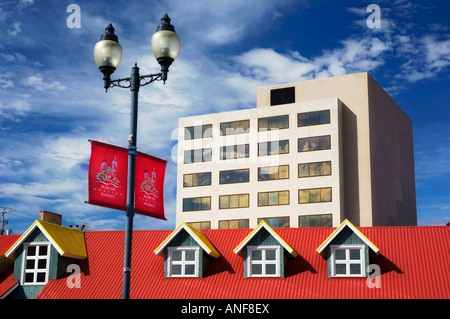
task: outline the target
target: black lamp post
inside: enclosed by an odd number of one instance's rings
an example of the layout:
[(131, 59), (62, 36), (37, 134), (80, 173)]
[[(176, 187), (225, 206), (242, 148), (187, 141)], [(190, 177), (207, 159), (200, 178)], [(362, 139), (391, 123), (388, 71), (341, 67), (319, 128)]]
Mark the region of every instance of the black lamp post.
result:
[(161, 23), (157, 28), (156, 32), (152, 35), (151, 45), (153, 53), (158, 62), (161, 66), (161, 72), (156, 74), (144, 75), (139, 75), (139, 69), (136, 64), (132, 68), (131, 77), (112, 80), (110, 77), (120, 63), (122, 56), (122, 48), (118, 41), (118, 37), (114, 33), (114, 29), (111, 24), (106, 28), (104, 33), (96, 44), (94, 50), (94, 56), (96, 63), (103, 74), (104, 86), (106, 91), (111, 87), (130, 88), (131, 96), (130, 133), (128, 137), (129, 148), (128, 157), (127, 203), (125, 237), (122, 299), (129, 299), (130, 291), (131, 255), (135, 195), (134, 191), (136, 154), (138, 103), (138, 94), (140, 87), (161, 79), (165, 84), (169, 67), (172, 63), (178, 54), (180, 46), (180, 40), (173, 27), (170, 23), (170, 18), (166, 15), (161, 19)]

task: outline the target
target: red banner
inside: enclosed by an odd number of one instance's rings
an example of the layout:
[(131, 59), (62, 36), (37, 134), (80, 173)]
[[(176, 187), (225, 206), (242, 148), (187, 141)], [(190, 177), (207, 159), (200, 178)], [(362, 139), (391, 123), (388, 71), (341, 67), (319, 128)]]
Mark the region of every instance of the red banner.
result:
[[(128, 149), (115, 146), (95, 141), (91, 141), (91, 157), (89, 167), (89, 199), (88, 203), (115, 209), (126, 211), (128, 159)], [(135, 212), (144, 215), (161, 219), (165, 219), (164, 210), (163, 193), (166, 161), (137, 151), (135, 177)]]
[(89, 166), (89, 203), (92, 204), (126, 211), (127, 185), (128, 155), (128, 149), (93, 141), (91, 143), (91, 156)]
[(162, 219), (165, 219), (164, 214), (163, 192), (165, 175), (166, 161), (138, 152), (136, 160), (135, 191), (135, 212), (144, 215)]

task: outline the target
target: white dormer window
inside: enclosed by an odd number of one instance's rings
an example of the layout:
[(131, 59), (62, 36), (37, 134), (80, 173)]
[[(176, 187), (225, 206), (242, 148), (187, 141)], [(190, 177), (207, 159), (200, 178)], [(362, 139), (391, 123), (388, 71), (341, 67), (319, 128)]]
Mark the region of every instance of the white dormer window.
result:
[(168, 277), (199, 277), (199, 247), (168, 247)]
[(48, 282), (49, 267), (50, 245), (49, 243), (30, 243), (24, 245), (24, 262), (22, 278), (22, 284), (27, 285), (44, 285)]
[(332, 269), (331, 269), (333, 277), (365, 277), (364, 245), (331, 245), (331, 259)]
[(280, 277), (280, 246), (247, 246), (247, 256), (248, 260), (247, 267), (247, 277)]

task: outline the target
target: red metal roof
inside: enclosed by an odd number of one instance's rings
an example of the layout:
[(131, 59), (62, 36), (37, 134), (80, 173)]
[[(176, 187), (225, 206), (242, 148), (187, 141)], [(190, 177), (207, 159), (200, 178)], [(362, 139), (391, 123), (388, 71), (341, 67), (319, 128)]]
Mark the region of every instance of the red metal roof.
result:
[[(163, 278), (164, 258), (154, 254), (154, 250), (170, 235), (171, 231), (134, 231), (133, 244), (131, 282), (131, 298), (144, 299), (176, 299), (180, 298), (193, 299), (290, 299), (313, 298), (428, 298), (438, 298), (449, 299), (450, 293), (450, 227), (442, 226), (420, 226), (418, 227), (358, 227), (358, 229), (380, 249), (379, 255), (370, 260), (381, 267), (381, 288), (368, 288), (366, 278), (327, 278), (326, 262), (316, 251), (317, 247), (330, 235), (334, 228), (284, 228), (275, 230), (299, 255), (288, 262), (284, 278), (243, 278), (243, 258), (233, 253), (233, 249), (248, 235), (251, 229), (222, 230), (201, 230), (220, 253), (220, 257), (209, 262), (203, 278)], [(81, 288), (68, 288), (66, 283), (67, 277), (50, 281), (40, 293), (37, 298), (104, 299), (121, 298), (124, 236), (124, 231), (87, 231), (85, 235), (88, 258), (79, 262), (81, 269)]]

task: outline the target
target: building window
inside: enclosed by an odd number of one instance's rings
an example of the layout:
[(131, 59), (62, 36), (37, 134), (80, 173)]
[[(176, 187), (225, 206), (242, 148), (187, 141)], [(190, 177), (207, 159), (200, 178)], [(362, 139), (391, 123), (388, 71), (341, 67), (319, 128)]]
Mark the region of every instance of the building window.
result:
[(360, 245), (330, 245), (331, 253), (331, 277), (361, 277), (365, 276), (364, 246)]
[(25, 244), (25, 259), (24, 263), (23, 272), (22, 284), (34, 284), (43, 285), (47, 283), (48, 279), (49, 266), (50, 246), (48, 243), (42, 244), (36, 244), (32, 243), (30, 244)]
[(183, 201), (183, 210), (184, 212), (189, 211), (195, 211), (210, 210), (211, 208), (211, 197), (197, 197), (193, 198), (184, 198)]
[(248, 208), (249, 206), (249, 194), (234, 194), (232, 195), (223, 195), (219, 196), (219, 209), (223, 209), (242, 208)]
[(237, 169), (239, 170), (234, 170), (220, 171), (219, 182), (220, 184), (239, 183), (245, 182), (249, 182), (249, 169)]
[(273, 217), (271, 218), (259, 218), (258, 221), (258, 225), (261, 221), (265, 221), (271, 228), (289, 228), (290, 226), (290, 222), (289, 217)]
[(240, 144), (242, 145), (238, 145), (224, 146), (220, 148), (221, 158), (219, 159), (223, 160), (232, 159), (244, 158), (248, 158), (249, 156), (249, 144)]
[(199, 247), (194, 247), (190, 248), (180, 247), (175, 248), (170, 246), (168, 249), (168, 277), (199, 277)]
[(271, 106), (290, 103), (295, 103), (295, 87), (289, 87), (287, 88), (275, 89), (271, 90), (271, 94), (270, 98), (271, 98), (270, 104)]
[(298, 141), (298, 152), (321, 150), (330, 149), (331, 147), (330, 137), (329, 135), (327, 136), (323, 136), (304, 138), (299, 138)]
[(276, 166), (262, 167), (258, 168), (258, 181), (276, 180), (283, 179), (288, 179), (289, 177), (289, 165), (279, 165), (281, 166)]
[(203, 125), (187, 127), (185, 129), (185, 140), (188, 140), (202, 138), (207, 138), (212, 137), (212, 126), (213, 125), (209, 124), (207, 125)]
[(299, 204), (310, 203), (331, 202), (332, 198), (331, 193), (331, 187), (326, 188), (306, 189), (300, 189), (298, 192), (299, 200)]
[(249, 220), (247, 219), (239, 219), (235, 220), (223, 220), (219, 221), (219, 229), (238, 229), (249, 228)]
[(248, 120), (242, 120), (238, 121), (226, 122), (220, 124), (220, 128), (221, 134), (222, 136), (240, 134), (245, 133), (249, 133), (250, 129), (250, 121)]
[(287, 189), (286, 191), (282, 191), (264, 192), (258, 193), (258, 206), (269, 206), (284, 205), (288, 205), (289, 203), (289, 192)]
[(187, 187), (204, 186), (211, 185), (211, 172), (204, 172), (206, 173), (201, 173), (185, 174), (183, 177), (183, 187)]
[(259, 132), (264, 131), (276, 130), (287, 129), (289, 128), (289, 115), (284, 115), (282, 116), (278, 116), (263, 118), (258, 119), (258, 130)]
[(323, 110), (325, 111), (320, 111), (303, 113), (299, 113), (298, 116), (298, 127), (307, 126), (313, 125), (326, 124), (330, 123), (330, 110)]
[(299, 216), (299, 227), (332, 227), (332, 215), (330, 214), (324, 214), (322, 215), (315, 215)]
[(184, 163), (186, 164), (191, 163), (204, 162), (211, 161), (212, 159), (212, 149), (210, 148), (206, 148), (204, 149), (186, 150), (184, 153)]
[(247, 277), (280, 277), (280, 248), (277, 246), (266, 246), (262, 247), (258, 246), (247, 246), (247, 268)]
[(304, 163), (298, 164), (298, 177), (301, 178), (305, 177), (324, 176), (331, 175), (331, 161), (327, 161), (323, 162), (309, 163)]
[(209, 221), (203, 221), (201, 222), (187, 222), (188, 225), (197, 229), (211, 229), (211, 222)]
[(285, 154), (289, 153), (289, 140), (282, 140), (278, 141), (264, 142), (258, 143), (258, 156), (273, 155), (281, 154)]

